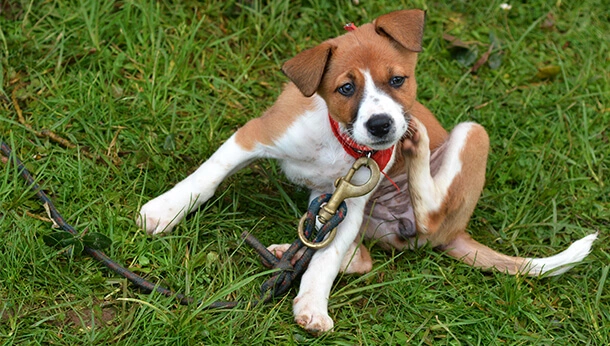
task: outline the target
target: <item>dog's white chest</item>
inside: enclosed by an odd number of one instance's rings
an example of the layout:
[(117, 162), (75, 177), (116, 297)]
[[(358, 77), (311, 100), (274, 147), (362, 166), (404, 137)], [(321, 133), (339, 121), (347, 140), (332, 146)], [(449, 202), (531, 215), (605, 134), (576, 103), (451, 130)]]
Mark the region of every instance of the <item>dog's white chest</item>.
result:
[[(325, 193), (334, 191), (334, 183), (336, 179), (345, 175), (354, 163), (355, 159), (348, 155), (334, 136), (330, 127), (326, 106), (319, 109), (305, 113), (288, 129), (284, 135), (277, 140), (274, 147), (265, 149), (273, 151), (273, 155), (281, 161), (282, 168), (287, 177), (294, 183), (306, 186), (312, 190)], [(360, 184), (367, 180), (368, 174), (359, 173), (354, 178), (354, 182)]]

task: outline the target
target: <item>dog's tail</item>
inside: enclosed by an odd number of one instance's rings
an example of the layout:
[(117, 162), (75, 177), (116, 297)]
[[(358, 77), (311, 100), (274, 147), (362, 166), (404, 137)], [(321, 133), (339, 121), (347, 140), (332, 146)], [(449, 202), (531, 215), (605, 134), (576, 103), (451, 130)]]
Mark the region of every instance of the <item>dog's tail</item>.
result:
[(461, 260), (473, 266), (485, 269), (493, 269), (514, 275), (518, 273), (533, 276), (538, 276), (547, 273), (551, 276), (562, 274), (572, 268), (576, 262), (583, 260), (589, 254), (593, 242), (597, 237), (597, 233), (589, 235), (571, 244), (567, 249), (560, 253), (550, 257), (540, 258), (534, 258), (512, 257), (497, 252), (473, 239), (467, 233), (461, 233), (456, 239), (446, 246), (443, 247), (448, 255)]

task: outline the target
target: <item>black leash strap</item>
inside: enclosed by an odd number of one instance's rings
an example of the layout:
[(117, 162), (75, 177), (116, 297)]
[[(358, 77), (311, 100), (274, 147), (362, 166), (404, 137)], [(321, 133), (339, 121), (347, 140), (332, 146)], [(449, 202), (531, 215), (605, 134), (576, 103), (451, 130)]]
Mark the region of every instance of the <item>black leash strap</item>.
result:
[[(91, 256), (99, 261), (113, 271), (124, 277), (140, 288), (148, 292), (156, 291), (168, 297), (176, 297), (182, 305), (187, 305), (195, 302), (193, 299), (179, 293), (175, 293), (164, 287), (152, 283), (122, 266), (108, 257), (104, 252), (85, 246), (85, 251)], [(11, 148), (4, 142), (0, 142), (0, 148), (2, 152), (17, 168), (20, 175), (25, 179), (28, 184), (35, 192), (40, 201), (48, 207), (52, 218), (61, 229), (74, 235), (79, 234), (71, 225), (66, 222), (63, 217), (57, 210), (53, 202), (43, 190), (35, 181), (33, 177), (16, 155), (12, 154)], [(220, 308), (226, 306), (218, 306)]]
[[(296, 240), (289, 248), (280, 259), (275, 256), (251, 234), (245, 232), (241, 235), (245, 242), (254, 248), (262, 258), (264, 264), (274, 269), (280, 269), (261, 286), (261, 297), (259, 301), (241, 302), (230, 302), (216, 301), (205, 307), (209, 309), (215, 309), (232, 308), (242, 304), (247, 304), (252, 306), (268, 302), (285, 294), (296, 280), (305, 272), (315, 250), (310, 248), (306, 249), (301, 257), (292, 266), (291, 261), (295, 255), (304, 245), (300, 240)], [(102, 251), (85, 246), (85, 252), (113, 271), (127, 279), (139, 288), (147, 292), (157, 292), (168, 297), (175, 297), (181, 305), (201, 304), (202, 302), (148, 281), (112, 260)], [(67, 223), (57, 210), (52, 201), (39, 185), (35, 181), (33, 177), (5, 142), (0, 141), (0, 149), (7, 159), (7, 163), (12, 162), (17, 168), (20, 175), (35, 192), (40, 201), (47, 206), (52, 218), (61, 229), (74, 235), (79, 234), (71, 225)], [(305, 237), (311, 238), (314, 233), (317, 213), (322, 205), (330, 199), (331, 195), (327, 194), (313, 200), (307, 212), (307, 219), (305, 223)], [(343, 219), (348, 211), (344, 201), (334, 217), (329, 220), (315, 235), (313, 241), (318, 242), (322, 241), (330, 231), (336, 227)]]
[[(280, 260), (274, 255), (262, 244), (253, 236), (247, 232), (243, 232), (241, 237), (252, 247), (257, 251), (262, 258), (264, 265), (274, 269), (280, 269), (277, 273), (265, 282), (261, 287), (261, 299), (267, 300), (284, 295), (296, 280), (301, 277), (307, 268), (312, 257), (316, 250), (307, 246), (299, 239), (292, 243)], [(336, 214), (332, 217), (314, 234), (318, 212), (323, 205), (331, 199), (332, 194), (323, 194), (311, 202), (306, 214), (304, 229), (304, 233), (305, 237), (314, 243), (319, 243), (344, 219), (347, 213), (347, 206), (345, 202), (341, 202)], [(292, 260), (297, 252), (303, 248), (305, 249), (301, 257), (292, 266)]]

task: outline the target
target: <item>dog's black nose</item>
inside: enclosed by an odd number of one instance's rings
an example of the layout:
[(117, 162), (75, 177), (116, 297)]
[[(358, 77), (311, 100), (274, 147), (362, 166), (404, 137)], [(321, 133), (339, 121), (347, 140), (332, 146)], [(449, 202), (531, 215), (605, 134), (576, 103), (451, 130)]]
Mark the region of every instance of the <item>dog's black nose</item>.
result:
[(388, 134), (392, 128), (393, 122), (392, 118), (386, 114), (376, 114), (371, 117), (365, 124), (370, 134), (376, 137), (382, 137)]

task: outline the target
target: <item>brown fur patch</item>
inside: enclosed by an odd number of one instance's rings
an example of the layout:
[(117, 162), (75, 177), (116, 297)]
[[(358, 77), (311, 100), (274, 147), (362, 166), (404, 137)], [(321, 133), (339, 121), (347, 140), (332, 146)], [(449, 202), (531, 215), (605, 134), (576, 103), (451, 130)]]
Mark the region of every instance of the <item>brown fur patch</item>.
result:
[(249, 150), (253, 150), (256, 144), (273, 145), (274, 141), (283, 135), (288, 127), (301, 115), (314, 109), (314, 99), (305, 97), (293, 83), (289, 83), (272, 107), (267, 110), (263, 115), (250, 121), (237, 131), (236, 136), (236, 142), (244, 149)]
[(352, 243), (350, 247), (346, 254), (346, 257), (342, 260), (341, 269), (344, 273), (349, 274), (355, 273), (362, 274), (370, 272), (372, 269), (372, 259), (368, 250), (364, 245), (360, 244)]
[(525, 270), (527, 273), (527, 259), (520, 257), (513, 257), (502, 254), (480, 243), (473, 239), (467, 233), (463, 232), (458, 234), (451, 242), (442, 248), (450, 256), (459, 259), (468, 264), (483, 269), (493, 269), (513, 275)]
[(317, 46), (303, 51), (293, 58), (288, 61), (283, 65), (282, 70), (295, 84), (303, 94), (304, 96), (309, 97), (315, 93), (321, 81), (329, 58), (335, 47), (327, 41)]
[(422, 41), (424, 29), (425, 17), (425, 12), (420, 10), (404, 10), (402, 11), (397, 11), (386, 14), (379, 17), (374, 21), (375, 26), (378, 33), (386, 35), (390, 37), (401, 45), (401, 46), (414, 52), (420, 52), (422, 49)]

